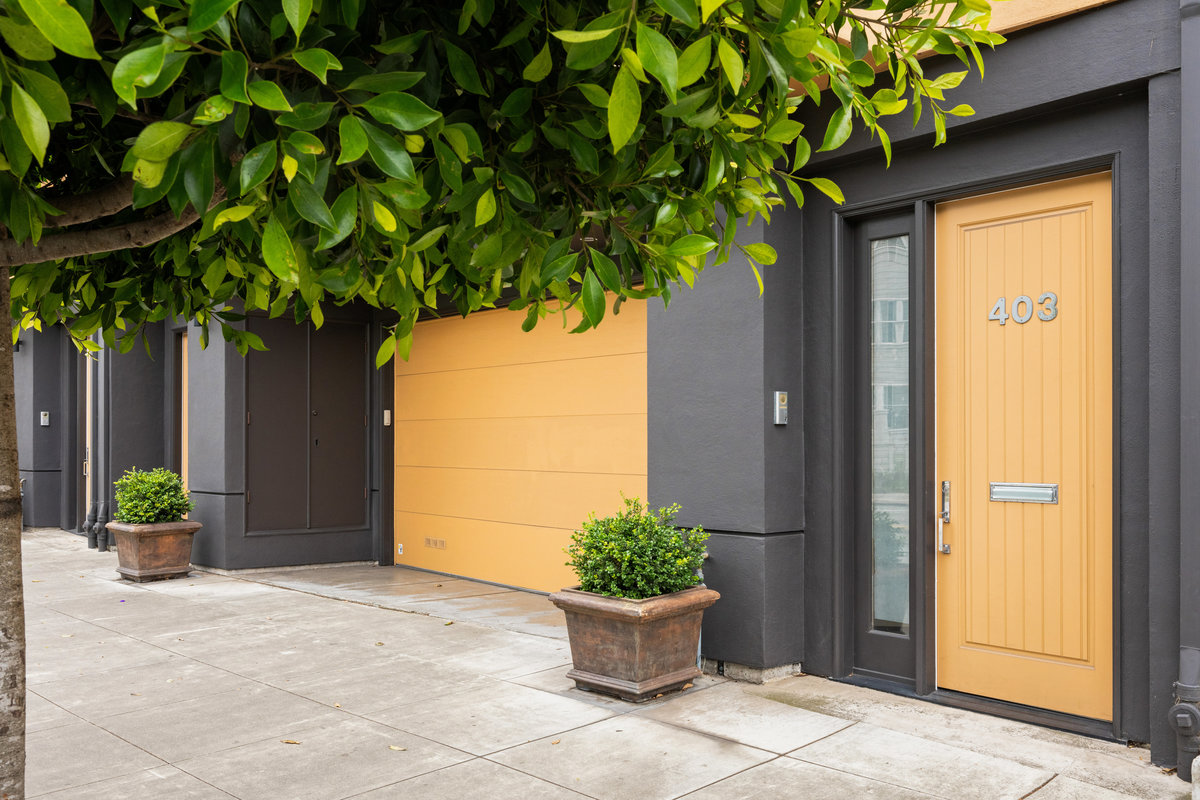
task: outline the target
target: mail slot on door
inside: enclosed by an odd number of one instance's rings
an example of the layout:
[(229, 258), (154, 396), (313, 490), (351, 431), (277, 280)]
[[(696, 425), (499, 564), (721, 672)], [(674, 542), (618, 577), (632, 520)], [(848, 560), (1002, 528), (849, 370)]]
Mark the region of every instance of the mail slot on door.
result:
[(1016, 502), (1058, 504), (1058, 484), (990, 482), (990, 500), (994, 502)]

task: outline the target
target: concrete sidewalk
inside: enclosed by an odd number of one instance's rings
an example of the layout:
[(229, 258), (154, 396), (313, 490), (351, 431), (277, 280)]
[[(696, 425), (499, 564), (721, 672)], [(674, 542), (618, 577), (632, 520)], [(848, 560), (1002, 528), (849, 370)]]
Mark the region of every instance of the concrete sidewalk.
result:
[(24, 536), (29, 695), (27, 790), (30, 798), (314, 800), (416, 798), (558, 799), (775, 798), (1035, 798), (1039, 800), (1185, 799), (1189, 786), (1148, 764), (1148, 752), (805, 676), (754, 686), (706, 676), (682, 694), (638, 706), (575, 690), (565, 676), (571, 662), (560, 613), (542, 596), (403, 569), (351, 566), (226, 576), (194, 572), (188, 579), (138, 585), (116, 580), (116, 554), (88, 551), (82, 537), (43, 529)]

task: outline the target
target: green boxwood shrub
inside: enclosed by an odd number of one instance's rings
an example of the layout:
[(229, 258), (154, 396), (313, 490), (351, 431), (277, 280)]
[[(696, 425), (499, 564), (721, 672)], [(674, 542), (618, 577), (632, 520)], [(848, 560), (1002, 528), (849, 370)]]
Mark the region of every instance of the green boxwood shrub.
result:
[(194, 507), (179, 475), (162, 467), (147, 471), (132, 468), (114, 483), (117, 508), (113, 516), (116, 521), (128, 524), (140, 524), (178, 521)]
[(680, 507), (676, 504), (653, 513), (636, 498), (624, 498), (625, 509), (612, 517), (597, 518), (593, 512), (585, 524), (572, 535), (572, 544), (565, 550), (571, 559), (566, 563), (576, 571), (582, 590), (608, 596), (641, 599), (682, 590), (700, 584), (700, 571), (705, 555), (705, 543), (709, 536), (700, 526), (686, 531), (671, 524)]

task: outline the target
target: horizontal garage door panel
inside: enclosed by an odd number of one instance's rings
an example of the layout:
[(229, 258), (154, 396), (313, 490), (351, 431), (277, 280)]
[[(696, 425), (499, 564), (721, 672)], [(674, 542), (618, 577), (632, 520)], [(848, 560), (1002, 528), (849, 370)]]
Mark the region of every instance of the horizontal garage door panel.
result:
[(396, 463), (412, 466), (606, 473), (645, 474), (647, 460), (646, 437), (629, 435), (630, 425), (644, 425), (644, 415), (606, 415), (602, 416), (580, 416), (408, 421), (398, 424), (395, 431)]
[(564, 361), (523, 364), (500, 368), (487, 368), (396, 376), (397, 404), (395, 417), (399, 420), (424, 419), (455, 419), (613, 414), (646, 414), (646, 354), (606, 356)]
[(488, 312), (472, 315), (465, 319), (456, 317), (422, 323), (415, 330), (412, 354), (408, 363), (397, 366), (401, 374), (408, 374), (511, 365), (530, 362), (570, 360), (584, 356), (613, 355), (645, 351), (646, 303), (632, 302), (623, 305), (619, 315), (608, 314), (598, 327), (583, 334), (572, 335), (567, 332), (579, 322), (579, 315), (568, 311), (568, 330), (563, 329), (560, 317), (552, 316), (542, 320), (530, 333), (521, 332), (520, 326), (523, 316), (507, 311)]
[(625, 475), (431, 468), (398, 467), (396, 471), (396, 510), (458, 518), (520, 523), (537, 527), (557, 527), (576, 528), (593, 510), (607, 515), (621, 508), (621, 491), (645, 496), (646, 475)]
[[(416, 559), (422, 568), (546, 592), (577, 584), (574, 574), (566, 564), (565, 546), (569, 545), (571, 530), (563, 528), (541, 528), (482, 520), (462, 520), (402, 512), (396, 516), (396, 542), (403, 547), (403, 557), (397, 557), (397, 563), (409, 563), (410, 558)], [(533, 553), (555, 554), (546, 558), (530, 558)]]

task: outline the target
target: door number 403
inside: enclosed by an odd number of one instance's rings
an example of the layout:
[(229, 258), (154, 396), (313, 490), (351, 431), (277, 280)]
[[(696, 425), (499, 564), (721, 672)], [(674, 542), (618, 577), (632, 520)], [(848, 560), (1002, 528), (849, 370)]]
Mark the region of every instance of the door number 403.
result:
[(1044, 292), (1038, 297), (1036, 305), (1030, 296), (1022, 295), (1014, 298), (1009, 306), (1005, 297), (1000, 297), (993, 306), (988, 316), (989, 321), (997, 321), (1003, 326), (1010, 317), (1016, 323), (1023, 324), (1031, 320), (1035, 311), (1039, 319), (1046, 322), (1053, 320), (1057, 315), (1057, 295), (1053, 292)]

